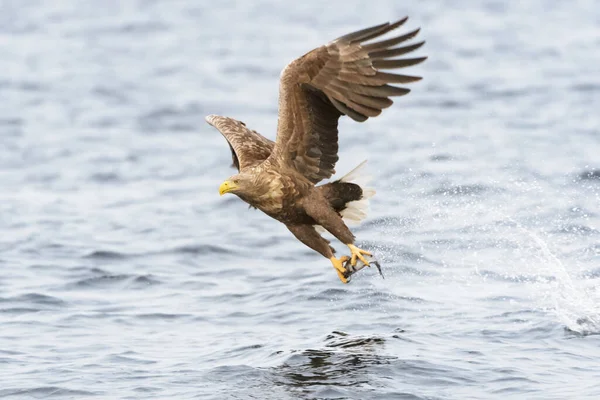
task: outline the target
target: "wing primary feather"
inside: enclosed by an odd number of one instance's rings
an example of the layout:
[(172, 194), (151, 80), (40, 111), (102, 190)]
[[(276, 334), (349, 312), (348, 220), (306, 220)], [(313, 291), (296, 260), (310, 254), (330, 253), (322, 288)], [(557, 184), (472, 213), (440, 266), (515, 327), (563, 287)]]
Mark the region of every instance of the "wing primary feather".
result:
[(215, 115), (210, 115), (206, 117), (206, 121), (220, 132), (224, 137), (228, 143), (231, 152), (232, 160), (232, 166), (241, 171), (247, 168), (260, 163), (267, 159), (273, 150), (274, 143), (257, 132), (249, 129), (240, 121), (231, 118)]
[(373, 60), (381, 59), (399, 56), (409, 53), (418, 49), (424, 45), (425, 41), (420, 42), (415, 44), (387, 50), (373, 51), (369, 53), (369, 57)]
[(389, 83), (411, 83), (423, 79), (420, 77), (412, 76), (388, 73), (377, 71), (374, 75), (368, 76), (364, 76), (342, 71), (339, 75), (339, 79), (345, 82), (369, 86), (380, 86)]
[[(391, 106), (393, 102), (386, 97), (365, 95), (354, 91), (351, 89), (349, 90), (338, 86), (334, 82), (329, 88), (336, 88), (336, 94), (343, 93), (343, 97), (348, 99), (353, 102), (359, 105), (365, 106), (380, 110), (387, 107)], [(341, 99), (338, 100), (346, 102)], [(359, 87), (361, 85), (355, 85)]]
[(348, 86), (353, 92), (369, 96), (379, 97), (398, 96), (407, 95), (410, 91), (410, 89), (392, 86), (391, 85), (371, 86), (366, 86), (355, 84), (347, 84)]
[(363, 37), (368, 37), (368, 36), (385, 29), (390, 25), (388, 22), (381, 24), (377, 25), (357, 31), (347, 34), (338, 38), (333, 42), (340, 41), (346, 41), (350, 42), (361, 41)]
[(350, 99), (350, 95), (345, 98), (335, 99), (345, 104), (346, 106), (362, 115), (369, 117), (373, 117), (377, 116), (381, 114), (382, 110), (357, 103), (357, 102)]
[(374, 60), (372, 64), (374, 68), (379, 69), (389, 69), (402, 68), (412, 66), (420, 63), (427, 59), (427, 57), (419, 57), (417, 58), (398, 59), (386, 60)]
[(352, 43), (359, 42), (364, 42), (383, 35), (399, 27), (405, 23), (408, 19), (408, 17), (404, 17), (404, 18), (391, 24), (388, 23), (384, 28), (366, 34), (358, 38), (351, 40)]
[(363, 45), (362, 48), (368, 53), (378, 50), (382, 50), (396, 45), (412, 38), (416, 36), (420, 32), (420, 27), (408, 33), (391, 39), (390, 39)]
[(329, 97), (329, 99), (336, 108), (342, 113), (348, 116), (354, 120), (358, 122), (362, 122), (367, 121), (368, 117), (357, 112), (351, 109), (341, 102), (331, 97)]
[[(275, 148), (271, 155), (286, 162), (314, 184), (332, 175), (338, 158), (338, 120), (341, 115), (345, 115), (358, 122), (364, 122), (370, 117), (376, 117), (393, 104), (392, 96), (407, 95), (411, 90), (392, 84), (405, 84), (418, 81), (421, 77), (381, 71), (412, 66), (423, 62), (427, 57), (400, 58), (424, 45), (424, 41), (412, 44), (405, 42), (419, 34), (419, 29), (387, 39), (379, 39), (384, 35), (405, 24), (409, 17), (395, 21), (377, 25), (341, 36), (295, 60), (284, 69), (280, 78), (280, 121)], [(281, 123), (284, 118), (288, 119), (285, 124)]]
[(395, 74), (383, 72), (378, 71), (374, 77), (369, 77), (369, 79), (372, 79), (374, 83), (377, 82), (378, 84), (393, 83), (409, 83), (418, 81), (422, 79), (422, 77), (406, 75), (399, 74)]
[(393, 104), (392, 100), (386, 97), (366, 96), (361, 94), (355, 93), (350, 92), (350, 100), (358, 103), (358, 104), (381, 110), (389, 107)]

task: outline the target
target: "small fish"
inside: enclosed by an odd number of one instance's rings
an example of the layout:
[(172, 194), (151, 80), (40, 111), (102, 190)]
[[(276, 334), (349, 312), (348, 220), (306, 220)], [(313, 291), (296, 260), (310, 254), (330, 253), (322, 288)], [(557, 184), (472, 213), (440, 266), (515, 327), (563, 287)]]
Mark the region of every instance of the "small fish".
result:
[(385, 279), (381, 269), (380, 263), (374, 257), (365, 256), (369, 263), (369, 265), (365, 264), (358, 258), (355, 266), (352, 266), (349, 260), (345, 262), (344, 267), (347, 271), (343, 276), (350, 282), (350, 277), (354, 274), (367, 266), (375, 265), (379, 273), (383, 279)]

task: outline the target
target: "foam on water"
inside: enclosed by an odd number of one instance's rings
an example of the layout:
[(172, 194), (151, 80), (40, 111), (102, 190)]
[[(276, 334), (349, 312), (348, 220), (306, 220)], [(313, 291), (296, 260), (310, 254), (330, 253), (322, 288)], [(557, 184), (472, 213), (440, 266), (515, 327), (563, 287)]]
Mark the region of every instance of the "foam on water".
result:
[[(568, 330), (586, 335), (600, 333), (600, 282), (595, 282), (584, 278), (571, 276), (570, 270), (563, 263), (550, 249), (547, 243), (537, 234), (517, 224), (518, 229), (524, 233), (537, 247), (539, 253), (533, 252), (530, 267), (532, 271), (539, 278), (531, 284), (537, 294), (541, 306), (552, 311)], [(544, 277), (553, 277), (549, 279)]]
[[(427, 260), (421, 255), (416, 255), (416, 260), (421, 260), (419, 268), (413, 272), (419, 275), (440, 273), (449, 281), (458, 281), (471, 285), (476, 278), (471, 273), (485, 281), (491, 279), (517, 283), (525, 288), (535, 308), (552, 316), (569, 331), (587, 335), (600, 333), (600, 283), (595, 275), (589, 276), (585, 271), (596, 268), (598, 264), (581, 266), (577, 259), (563, 260), (551, 249), (548, 241), (552, 236), (534, 227), (526, 227), (500, 208), (491, 208), (487, 202), (474, 199), (467, 193), (467, 201), (459, 201), (461, 208), (448, 207), (450, 203), (439, 201), (438, 196), (446, 196), (446, 191), (439, 191), (424, 196), (433, 206), (427, 213), (442, 214), (441, 220), (460, 221), (460, 227), (456, 231), (457, 235), (451, 238), (440, 238), (435, 230), (430, 232), (431, 237), (426, 239), (420, 250), (424, 252), (433, 243), (438, 253), (437, 261)], [(420, 214), (420, 219), (398, 221), (394, 218), (383, 218), (374, 223), (383, 233), (381, 242), (371, 244), (375, 254), (384, 262), (384, 270), (391, 264), (397, 266), (406, 253), (402, 248), (411, 232), (411, 228), (422, 223), (424, 217)], [(550, 197), (556, 195), (536, 185), (529, 186), (514, 185), (510, 193), (533, 192), (542, 197)], [(530, 225), (542, 225), (545, 215), (527, 219)], [(458, 265), (464, 268), (456, 269), (448, 259), (461, 259)], [(583, 225), (577, 229), (583, 232), (597, 232)], [(574, 246), (583, 247), (587, 244), (583, 242)], [(561, 219), (560, 224), (568, 223)]]

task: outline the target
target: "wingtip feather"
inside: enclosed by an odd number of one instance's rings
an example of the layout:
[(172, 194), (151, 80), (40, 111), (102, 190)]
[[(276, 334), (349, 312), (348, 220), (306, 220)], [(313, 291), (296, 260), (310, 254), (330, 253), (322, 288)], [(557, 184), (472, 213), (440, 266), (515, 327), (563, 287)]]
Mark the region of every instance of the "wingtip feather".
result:
[(214, 126), (215, 120), (220, 116), (213, 114), (209, 115), (208, 114), (205, 118), (205, 121), (209, 124)]

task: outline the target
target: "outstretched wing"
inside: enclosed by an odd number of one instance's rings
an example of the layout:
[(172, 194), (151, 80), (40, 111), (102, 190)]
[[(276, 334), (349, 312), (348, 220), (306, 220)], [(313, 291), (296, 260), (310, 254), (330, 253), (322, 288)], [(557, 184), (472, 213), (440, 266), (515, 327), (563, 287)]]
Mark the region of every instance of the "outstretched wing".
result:
[(418, 35), (419, 29), (390, 39), (369, 43), (363, 43), (400, 27), (408, 17), (394, 23), (386, 23), (345, 35), (296, 59), (283, 70), (280, 83), (279, 122), (275, 147), (273, 156), (286, 165), (290, 165), (312, 182), (316, 183), (333, 175), (338, 157), (338, 120), (341, 115), (346, 115), (359, 122), (378, 115), (393, 103), (390, 97), (408, 94), (410, 89), (389, 85), (410, 83), (421, 79), (420, 77), (388, 73), (380, 70), (408, 67), (423, 62), (427, 57), (394, 59), (417, 49), (425, 42), (395, 47)]
[(206, 117), (206, 121), (221, 132), (229, 144), (232, 155), (233, 165), (240, 171), (259, 164), (269, 157), (272, 152), (274, 146), (274, 142), (266, 138), (257, 132), (247, 128), (243, 122), (231, 118), (214, 115), (210, 115)]

